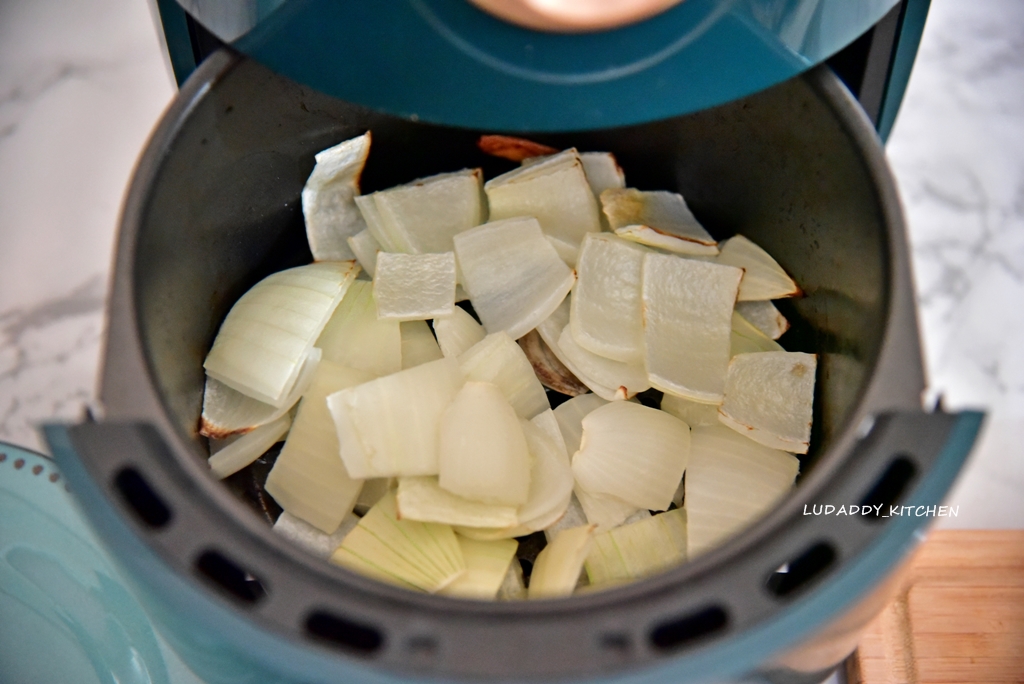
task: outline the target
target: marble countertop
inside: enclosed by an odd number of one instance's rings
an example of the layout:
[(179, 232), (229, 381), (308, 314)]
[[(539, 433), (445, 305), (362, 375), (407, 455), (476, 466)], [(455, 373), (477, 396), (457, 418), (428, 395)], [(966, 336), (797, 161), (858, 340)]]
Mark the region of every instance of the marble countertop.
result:
[[(147, 3), (136, 0), (93, 0), (87, 4), (54, 0), (8, 0), (0, 4), (0, 440), (42, 449), (34, 426), (43, 420), (79, 418), (94, 393), (104, 320), (103, 309), (118, 212), (135, 161), (149, 133), (175, 91)], [(931, 393), (951, 408), (981, 407), (990, 412), (984, 434), (947, 503), (959, 506), (959, 517), (941, 519), (939, 525), (963, 527), (1024, 527), (1024, 445), (1018, 436), (1024, 429), (1024, 314), (1024, 50), (1024, 5), (1017, 0), (934, 1), (907, 95), (887, 149), (908, 213)]]

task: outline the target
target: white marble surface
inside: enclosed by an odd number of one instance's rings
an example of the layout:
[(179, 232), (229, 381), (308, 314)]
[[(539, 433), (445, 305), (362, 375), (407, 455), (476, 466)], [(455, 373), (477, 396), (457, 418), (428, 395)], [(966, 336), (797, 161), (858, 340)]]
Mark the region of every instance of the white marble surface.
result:
[[(0, 2), (0, 439), (40, 449), (34, 425), (45, 419), (78, 417), (94, 391), (103, 325), (103, 305), (119, 205), (135, 160), (173, 89), (145, 0), (4, 0)], [(1024, 25), (1024, 4), (1017, 0), (934, 0), (921, 51), (889, 148), (909, 218), (932, 391), (952, 407), (982, 407), (991, 411), (986, 433), (948, 503), (960, 505), (960, 516), (939, 524), (972, 527), (1024, 527), (1024, 448), (1017, 436), (1024, 427), (1024, 356), (1019, 349), (1024, 332)]]

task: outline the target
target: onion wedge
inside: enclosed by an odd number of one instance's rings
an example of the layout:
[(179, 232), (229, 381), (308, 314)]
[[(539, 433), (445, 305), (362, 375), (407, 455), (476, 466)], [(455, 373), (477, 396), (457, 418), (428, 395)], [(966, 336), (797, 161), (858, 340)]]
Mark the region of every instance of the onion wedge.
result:
[(209, 376), (246, 395), (279, 408), (287, 402), (309, 351), (353, 281), (359, 269), (354, 261), (316, 263), (275, 273), (256, 284), (235, 303), (222, 324), (203, 366)]
[(518, 521), (516, 507), (483, 503), (458, 496), (440, 487), (436, 477), (408, 477), (398, 479), (397, 502), (399, 519), (450, 524), (454, 526), (461, 525), (473, 527), (495, 527), (502, 528), (514, 526)]
[(392, 320), (378, 320), (372, 284), (364, 281), (355, 281), (316, 341), (316, 346), (323, 350), (325, 360), (366, 372), (378, 377), (395, 373), (402, 369), (402, 344), (400, 322)]
[(531, 599), (556, 598), (571, 595), (577, 584), (585, 560), (590, 552), (594, 530), (593, 524), (560, 531), (547, 546), (537, 556), (531, 576), (527, 595)]
[[(539, 325), (536, 330), (550, 351), (585, 388), (609, 400), (624, 398), (629, 390), (628, 387), (620, 392), (620, 386), (605, 385), (596, 381), (594, 377), (585, 376), (584, 372), (560, 346), (559, 341), (563, 332), (569, 324), (571, 305), (571, 295), (569, 295), (550, 316)], [(576, 354), (584, 361), (588, 361), (593, 355), (580, 348)]]
[(521, 418), (530, 419), (550, 408), (546, 394), (522, 348), (503, 331), (489, 335), (458, 357), (460, 369), (467, 380), (492, 383), (496, 385)]
[(224, 439), (232, 435), (243, 434), (262, 425), (276, 420), (292, 409), (309, 387), (322, 356), (321, 351), (314, 347), (309, 352), (294, 386), (280, 409), (247, 396), (208, 376), (204, 390), (203, 410), (200, 421), (200, 434), (215, 439)]
[(755, 441), (771, 448), (797, 453), (807, 453), (812, 421), (816, 363), (816, 355), (797, 352), (765, 352), (738, 355), (731, 361), (726, 381), (725, 398), (719, 410), (719, 418), (724, 424)]
[(483, 340), (486, 335), (486, 331), (470, 314), (460, 307), (456, 307), (450, 315), (436, 318), (433, 323), (434, 331), (439, 346), (443, 355), (447, 357), (458, 357), (474, 345)]
[(666, 510), (686, 467), (689, 454), (690, 429), (686, 424), (668, 413), (630, 402), (614, 402), (594, 410), (582, 419), (583, 433), (580, 449), (572, 459), (572, 469), (579, 484), (588, 492), (611, 495), (637, 507), (652, 510)]
[(440, 348), (428, 324), (424, 321), (410, 321), (401, 323), (402, 356), (402, 367), (405, 369), (443, 358)]
[(627, 524), (594, 536), (594, 542), (585, 564), (586, 571), (591, 585), (614, 583), (642, 578), (659, 572), (686, 559), (687, 546), (686, 533), (686, 515), (684, 510), (674, 510)]
[(649, 388), (651, 384), (642, 361), (628, 363), (609, 359), (584, 349), (577, 344), (571, 332), (571, 326), (567, 325), (558, 338), (558, 348), (568, 362), (566, 366), (573, 370), (574, 374), (595, 393), (609, 400), (625, 400)]
[(363, 517), (330, 558), (331, 562), (368, 576), (405, 587), (433, 593), (443, 589), (466, 571), (466, 565), (456, 537), (449, 525), (398, 520), (395, 493), (389, 493)]
[(766, 335), (759, 329), (748, 321), (736, 311), (732, 313), (730, 344), (730, 355), (734, 357), (738, 354), (773, 351), (785, 351), (783, 347)]
[(585, 152), (579, 154), (588, 183), (596, 199), (600, 197), (602, 192), (609, 189), (620, 189), (625, 187), (625, 177), (623, 171), (612, 154), (607, 152)]
[(719, 252), (717, 243), (695, 218), (681, 195), (665, 191), (643, 191), (629, 189), (609, 189), (601, 193), (602, 210), (615, 234), (621, 237), (678, 254), (715, 255)]
[(731, 319), (737, 291), (743, 272), (737, 268), (661, 254), (650, 253), (645, 256), (643, 279), (643, 292), (646, 362), (650, 384), (664, 392), (707, 403), (721, 403), (730, 353)]
[(485, 542), (469, 539), (457, 534), (458, 541), (466, 564), (466, 572), (440, 592), (444, 595), (471, 599), (490, 600), (496, 597), (508, 574), (518, 546), (518, 542), (510, 539)]
[(763, 446), (723, 426), (695, 428), (692, 432), (691, 455), (684, 484), (685, 491), (684, 508), (687, 514), (687, 553), (690, 558), (716, 545), (766, 512), (791, 489), (799, 469), (799, 461), (791, 454)]
[(739, 289), (738, 301), (766, 300), (797, 296), (803, 293), (799, 287), (770, 254), (747, 238), (741, 235), (737, 235), (722, 243), (721, 250), (717, 260), (721, 264), (735, 266), (744, 270), (744, 276)]
[(582, 424), (583, 418), (594, 410), (610, 402), (595, 394), (583, 394), (564, 402), (554, 409), (553, 413), (565, 443), (567, 453), (571, 457), (579, 450), (583, 431)]
[(692, 428), (698, 427), (719, 425), (718, 405), (701, 403), (668, 394), (664, 394), (660, 409), (680, 419)]
[(366, 229), (366, 224), (354, 201), (359, 192), (359, 180), (368, 155), (372, 134), (368, 133), (348, 140), (315, 155), (316, 164), (301, 193), (301, 199), (308, 241), (315, 261), (341, 261), (353, 259), (354, 255), (346, 239)]
[(378, 255), (373, 283), (374, 298), (376, 302), (378, 318), (401, 321), (424, 320), (453, 313), (455, 305), (456, 275), (455, 257), (453, 252), (439, 254), (395, 254), (382, 252)]
[(757, 301), (739, 301), (736, 306), (736, 312), (770, 338), (776, 340), (789, 329), (790, 324), (770, 300), (759, 300)]
[(641, 512), (649, 514), (647, 510), (606, 494), (594, 494), (587, 491), (577, 483), (574, 492), (584, 512), (587, 521), (595, 525), (595, 532), (604, 532), (622, 525), (633, 516)]
[(580, 381), (559, 359), (535, 329), (517, 341), (529, 360), (536, 376), (544, 386), (569, 396), (575, 396), (589, 392), (589, 388)]
[(214, 453), (209, 459), (208, 463), (213, 474), (217, 479), (222, 479), (235, 473), (255, 461), (272, 446), (283, 438), (291, 426), (291, 417), (287, 413), (274, 421), (261, 426), (243, 435), (233, 439), (230, 443)]
[(351, 513), (346, 514), (339, 526), (330, 534), (324, 532), (303, 520), (284, 511), (278, 518), (272, 529), (277, 533), (293, 542), (319, 558), (328, 559), (342, 543), (344, 538), (359, 523), (359, 518)]
[(361, 479), (379, 477), (433, 475), (438, 473), (438, 428), (442, 414), (463, 385), (463, 379), (454, 360), (441, 359), (395, 373), (328, 395), (327, 402), (338, 432), (342, 459), (351, 478)]
[(347, 238), (347, 244), (362, 268), (371, 278), (374, 276), (377, 254), (381, 249), (380, 245), (372, 235), (367, 228), (358, 233)]
[(336, 429), (326, 402), (327, 395), (349, 387), (353, 387), (373, 378), (370, 374), (325, 361), (321, 363), (311, 386), (299, 405), (298, 411), (287, 440), (266, 480), (265, 489), (284, 510), (328, 534), (335, 530), (354, 505), (363, 485), (362, 481), (350, 477), (339, 456), (340, 450)]
[(518, 339), (534, 328), (555, 310), (573, 286), (575, 275), (565, 264), (542, 234), (537, 220), (533, 218), (516, 218), (485, 224), (455, 236), (455, 251), (465, 287), (477, 313), (489, 333), (504, 331), (513, 339)]
[(641, 296), (642, 270), (646, 248), (605, 233), (586, 235), (582, 243), (577, 264), (577, 279), (571, 299), (570, 327), (573, 338), (580, 347), (606, 358), (623, 362), (642, 360), (644, 351), (644, 335)]

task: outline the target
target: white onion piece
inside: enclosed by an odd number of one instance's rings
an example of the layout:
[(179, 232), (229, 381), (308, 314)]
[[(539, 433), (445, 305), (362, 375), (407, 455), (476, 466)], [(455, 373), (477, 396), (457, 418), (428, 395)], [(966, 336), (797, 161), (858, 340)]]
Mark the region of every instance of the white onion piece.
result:
[(587, 491), (577, 483), (574, 492), (581, 505), (587, 521), (595, 525), (595, 532), (604, 532), (619, 526), (638, 513), (647, 511), (613, 496), (602, 494), (594, 494)]
[(457, 172), (439, 174), (358, 198), (357, 202), (375, 239), (389, 252), (399, 252), (415, 254), (448, 252), (452, 250), (452, 237), (458, 233), (484, 222), (485, 210), (482, 201), (482, 173), (480, 169), (465, 169)]
[(353, 200), (359, 193), (359, 180), (368, 155), (372, 136), (368, 132), (363, 135), (356, 137), (324, 150), (315, 155), (316, 164), (301, 193), (301, 199), (308, 241), (315, 261), (340, 261), (352, 259), (354, 255), (346, 239), (366, 229), (366, 224)]
[(339, 456), (340, 450), (336, 429), (326, 402), (327, 395), (345, 388), (355, 386), (372, 379), (370, 374), (325, 361), (320, 364), (312, 384), (300, 404), (288, 438), (266, 480), (265, 489), (284, 510), (328, 534), (336, 529), (346, 514), (351, 511), (363, 485), (362, 481), (351, 479)]
[(619, 189), (625, 187), (625, 177), (623, 171), (612, 154), (607, 152), (584, 152), (579, 155), (583, 166), (584, 172), (595, 198), (599, 198), (602, 192), (609, 189)]
[(444, 595), (465, 598), (488, 600), (494, 599), (503, 585), (509, 572), (519, 543), (514, 540), (503, 540), (483, 542), (456, 535), (466, 564), (466, 572), (440, 592)]
[(744, 274), (738, 294), (738, 301), (765, 300), (776, 299), (800, 295), (802, 291), (799, 287), (770, 254), (744, 236), (738, 234), (722, 243), (718, 263), (729, 265), (744, 269)]
[(718, 405), (701, 403), (668, 394), (665, 394), (662, 400), (660, 409), (680, 419), (692, 428), (698, 427), (719, 425)]
[(378, 377), (395, 373), (402, 369), (402, 348), (401, 329), (398, 321), (377, 319), (372, 283), (357, 281), (352, 284), (347, 294), (324, 329), (316, 343), (324, 352), (324, 359), (342, 365), (368, 372)]
[(536, 329), (531, 331), (517, 341), (529, 360), (536, 376), (544, 386), (571, 397), (590, 392), (589, 388), (576, 377), (543, 340)]
[(816, 365), (816, 355), (797, 352), (764, 352), (738, 355), (730, 362), (726, 383), (724, 401), (718, 412), (721, 422), (753, 440), (766, 446), (795, 453), (807, 453), (813, 414), (813, 401)]
[(578, 255), (580, 247), (579, 244), (572, 243), (553, 237), (549, 235), (545, 235), (545, 237), (565, 264), (571, 269), (575, 269), (577, 264)]
[(441, 359), (395, 373), (330, 395), (327, 402), (338, 431), (342, 459), (351, 477), (362, 479), (376, 477), (431, 475), (438, 473), (438, 426), (443, 413), (462, 385), (463, 379), (454, 360)]
[(486, 224), (459, 234), (455, 239), (455, 251), (465, 287), (486, 330), (491, 333), (505, 331), (515, 340), (534, 328), (555, 310), (572, 287), (575, 277), (543, 235), (535, 218), (515, 218)]
[(605, 190), (601, 195), (602, 210), (615, 234), (624, 238), (679, 254), (708, 255), (718, 255), (717, 243), (692, 214), (681, 195), (665, 191), (641, 191), (630, 188)]
[(581, 376), (582, 372), (561, 348), (558, 343), (562, 333), (569, 324), (571, 304), (571, 295), (568, 295), (550, 316), (538, 325), (536, 330), (550, 351), (558, 360), (585, 388), (611, 400), (616, 398), (618, 387), (605, 386), (597, 382), (591, 377), (585, 381)]
[(261, 426), (235, 439), (211, 456), (208, 462), (213, 475), (218, 479), (222, 479), (231, 475), (252, 463), (277, 442), (281, 440), (288, 431), (291, 425), (291, 416), (286, 414), (274, 421)]
[(436, 318), (433, 323), (437, 341), (443, 355), (447, 357), (457, 357), (485, 338), (486, 332), (482, 326), (466, 311), (460, 307), (456, 307), (450, 315)]
[(390, 491), (394, 490), (397, 485), (397, 478), (372, 478), (363, 481), (363, 485), (356, 500), (353, 511), (362, 516)]
[(537, 556), (531, 576), (527, 595), (531, 599), (554, 598), (571, 595), (576, 586), (586, 558), (591, 548), (594, 529), (592, 524), (560, 531), (547, 546)]
[(566, 366), (586, 385), (596, 394), (607, 400), (621, 400), (629, 398), (651, 386), (642, 361), (625, 362), (615, 361), (593, 353), (579, 346), (573, 337), (568, 324), (558, 338), (557, 345), (566, 360)]
[(443, 358), (440, 348), (429, 326), (425, 320), (401, 322), (402, 358), (402, 367), (405, 369)]
[(319, 558), (328, 559), (341, 544), (344, 538), (359, 523), (359, 518), (351, 513), (346, 514), (339, 526), (330, 534), (324, 532), (296, 516), (284, 511), (272, 527), (275, 533), (279, 534)]
[(309, 387), (322, 356), (320, 349), (312, 348), (307, 355), (294, 386), (288, 398), (283, 403), (282, 407), (278, 408), (244, 395), (219, 381), (208, 377), (205, 383), (203, 409), (200, 421), (200, 434), (216, 439), (223, 439), (234, 434), (244, 434), (259, 426), (276, 420), (292, 409)]
[(207, 374), (241, 393), (279, 408), (287, 401), (310, 349), (360, 270), (354, 261), (316, 263), (275, 273), (256, 284), (235, 303), (222, 324), (204, 364)]
[(570, 328), (575, 342), (581, 347), (595, 354), (621, 362), (628, 362), (642, 359), (644, 337), (641, 296), (642, 268), (646, 249), (636, 244), (605, 233), (587, 235), (582, 242), (577, 265), (577, 279), (571, 299)]
[(378, 318), (403, 321), (420, 320), (451, 314), (455, 305), (456, 273), (454, 252), (439, 254), (396, 254), (381, 252), (377, 259), (373, 286)]
[(628, 402), (614, 402), (594, 410), (583, 419), (583, 434), (580, 450), (572, 459), (572, 469), (581, 487), (590, 493), (611, 495), (638, 507), (653, 510), (667, 510), (685, 469), (689, 453), (690, 432), (688, 426), (677, 418), (659, 410)]
[(785, 351), (783, 347), (766, 335), (759, 329), (748, 321), (735, 310), (732, 315), (730, 341), (730, 355), (735, 357), (737, 354), (772, 351)]
[(460, 525), (475, 527), (510, 527), (518, 524), (517, 507), (483, 503), (458, 496), (440, 487), (436, 477), (406, 477), (398, 479), (397, 500), (399, 519)]
[(686, 535), (686, 513), (682, 510), (673, 510), (630, 523), (594, 536), (593, 547), (587, 557), (585, 566), (591, 585), (612, 583), (638, 579), (654, 574), (686, 559), (687, 546)]
[(531, 165), (524, 166), (492, 179), (485, 184), (492, 222), (517, 217), (535, 217), (544, 233), (569, 244), (578, 245), (586, 233), (600, 231), (600, 210), (586, 177), (582, 162), (575, 150), (569, 150)]
[(708, 403), (721, 403), (730, 355), (731, 319), (737, 291), (743, 272), (737, 268), (650, 252), (644, 257), (643, 292), (646, 358), (647, 368), (651, 385), (668, 393)]
[(381, 251), (381, 246), (367, 228), (358, 233), (347, 238), (347, 244), (364, 271), (372, 278), (374, 274), (377, 257), (377, 253)]
[(568, 400), (564, 402), (554, 409), (553, 413), (565, 443), (567, 452), (571, 458), (579, 449), (582, 436), (582, 421), (584, 417), (597, 408), (608, 403), (608, 401), (595, 394), (583, 394)]
[(555, 535), (562, 530), (580, 526), (588, 523), (587, 517), (577, 496), (573, 493), (565, 512), (556, 522), (544, 528), (544, 534), (549, 543)]
[(489, 335), (458, 357), (460, 369), (467, 380), (493, 383), (497, 386), (519, 416), (528, 420), (550, 408), (547, 396), (522, 348), (503, 331)]
[(522, 568), (518, 559), (513, 555), (510, 565), (501, 585), (498, 590), (496, 598), (499, 600), (521, 600), (527, 597)]
[(692, 432), (691, 455), (684, 483), (685, 491), (684, 507), (687, 514), (688, 557), (692, 557), (710, 548), (763, 515), (791, 489), (799, 469), (799, 461), (791, 454), (763, 446), (723, 426), (695, 428)]
[(565, 513), (572, 495), (574, 480), (568, 456), (565, 451), (563, 442), (552, 413), (548, 410), (531, 421), (522, 424), (532, 461), (529, 495), (527, 501), (518, 509), (518, 517), (525, 530), (523, 534), (541, 530), (554, 523)]
[(530, 484), (530, 459), (526, 440), (518, 417), (499, 388), (491, 383), (468, 381), (458, 392), (440, 418), (437, 443), (440, 487), (460, 496), (485, 503), (517, 506), (527, 501)]
[(377, 579), (432, 593), (441, 590), (465, 572), (466, 566), (456, 537), (450, 526), (433, 523), (424, 523), (397, 519), (396, 499), (394, 493), (389, 493), (363, 517), (331, 557), (331, 562)]
[(770, 300), (760, 300), (756, 301), (739, 301), (735, 308), (736, 312), (770, 338), (776, 340), (789, 329), (790, 324)]

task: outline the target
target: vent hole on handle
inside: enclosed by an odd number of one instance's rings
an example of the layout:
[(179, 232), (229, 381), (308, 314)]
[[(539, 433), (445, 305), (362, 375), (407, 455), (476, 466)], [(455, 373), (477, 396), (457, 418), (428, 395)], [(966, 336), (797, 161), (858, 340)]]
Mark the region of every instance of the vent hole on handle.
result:
[(916, 468), (909, 458), (900, 454), (888, 467), (879, 479), (861, 501), (861, 510), (866, 512), (862, 513), (861, 518), (868, 522), (877, 522), (889, 516), (889, 510), (891, 506), (897, 503), (905, 492), (916, 473)]
[(822, 576), (833, 564), (836, 558), (836, 554), (832, 546), (824, 542), (818, 542), (786, 564), (767, 579), (766, 586), (771, 593), (778, 597), (785, 597), (806, 586)]
[(200, 555), (195, 564), (196, 570), (207, 580), (233, 597), (243, 602), (251, 605), (256, 603), (266, 596), (266, 590), (262, 582), (256, 577), (225, 556), (216, 551), (209, 550)]
[(114, 484), (122, 499), (134, 512), (141, 521), (150, 527), (156, 529), (166, 526), (172, 518), (172, 512), (161, 497), (157, 494), (142, 475), (132, 467), (125, 467), (118, 472), (114, 479)]
[(711, 606), (681, 618), (663, 623), (653, 630), (650, 637), (651, 643), (660, 650), (674, 650), (724, 630), (728, 624), (728, 618), (726, 613), (720, 606)]
[(306, 622), (305, 627), (308, 634), (334, 645), (340, 646), (348, 650), (367, 655), (379, 650), (383, 644), (383, 635), (377, 629), (364, 625), (322, 611), (318, 611), (310, 615)]

